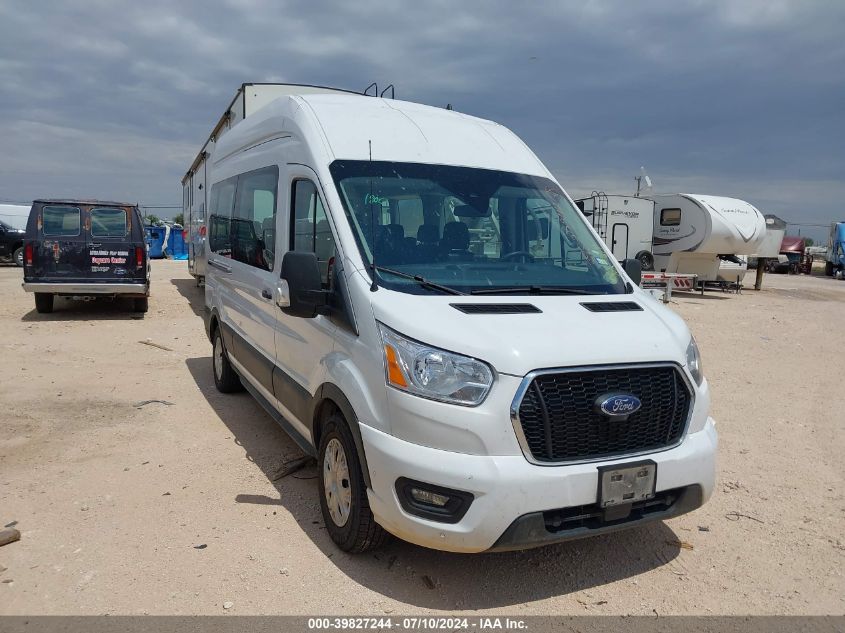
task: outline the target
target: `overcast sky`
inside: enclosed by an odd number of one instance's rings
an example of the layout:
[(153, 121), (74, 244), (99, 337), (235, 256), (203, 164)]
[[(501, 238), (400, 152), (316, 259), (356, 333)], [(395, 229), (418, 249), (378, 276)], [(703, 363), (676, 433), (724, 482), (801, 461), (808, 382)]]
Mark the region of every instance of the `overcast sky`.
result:
[[(373, 81), (396, 86), (397, 98), (444, 106), (500, 122), (521, 135), (573, 196), (597, 189), (613, 193), (632, 193), (640, 166), (644, 164), (657, 190), (737, 196), (790, 221), (825, 223), (845, 218), (845, 5), (842, 0), (607, 1), (531, 2), (404, 2), (354, 0), (325, 4), (316, 1), (240, 0), (29, 2), (0, 2), (0, 201), (25, 201), (44, 196), (79, 196), (136, 200), (148, 205), (181, 203), (180, 178), (241, 83), (274, 81), (319, 84), (361, 90)], [(825, 230), (804, 227), (801, 234), (823, 236)]]

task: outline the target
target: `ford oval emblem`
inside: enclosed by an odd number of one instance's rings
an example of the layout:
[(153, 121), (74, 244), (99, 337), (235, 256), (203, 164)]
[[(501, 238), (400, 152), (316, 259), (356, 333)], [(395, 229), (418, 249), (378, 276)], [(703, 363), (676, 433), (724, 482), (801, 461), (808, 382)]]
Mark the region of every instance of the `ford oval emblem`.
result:
[(620, 393), (615, 394), (606, 394), (598, 398), (596, 402), (597, 408), (607, 416), (616, 418), (627, 417), (638, 411), (642, 405), (641, 401), (635, 395)]

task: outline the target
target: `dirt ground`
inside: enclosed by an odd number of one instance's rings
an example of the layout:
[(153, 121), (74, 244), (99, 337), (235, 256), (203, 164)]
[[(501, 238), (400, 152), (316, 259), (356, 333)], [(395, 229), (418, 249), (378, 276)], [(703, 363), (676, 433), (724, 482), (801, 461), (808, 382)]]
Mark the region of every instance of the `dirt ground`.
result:
[[(394, 540), (380, 552), (352, 557), (335, 549), (321, 523), (314, 468), (273, 482), (280, 463), (299, 454), (297, 448), (248, 395), (226, 396), (215, 391), (201, 316), (202, 298), (183, 262), (155, 261), (150, 313), (140, 320), (122, 305), (70, 304), (49, 315), (36, 314), (32, 296), (21, 291), (21, 269), (0, 266), (0, 525), (16, 521), (22, 540), (0, 548), (0, 614), (224, 614), (253, 614), (412, 614), (421, 612), (539, 614), (845, 614), (845, 432), (845, 282), (815, 277), (767, 276), (763, 292), (676, 296), (672, 307), (687, 319), (702, 349), (721, 441), (717, 492), (704, 508), (670, 522), (527, 552), (467, 556), (435, 552)], [(148, 339), (170, 350), (139, 344)]]

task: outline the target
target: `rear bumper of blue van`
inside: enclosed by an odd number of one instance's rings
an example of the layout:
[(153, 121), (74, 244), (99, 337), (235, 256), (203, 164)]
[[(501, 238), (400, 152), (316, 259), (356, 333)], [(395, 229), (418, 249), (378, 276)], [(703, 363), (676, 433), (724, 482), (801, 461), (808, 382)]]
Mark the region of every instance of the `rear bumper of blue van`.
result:
[(150, 287), (145, 283), (83, 283), (71, 282), (59, 283), (37, 282), (25, 282), (21, 285), (25, 291), (37, 293), (84, 296), (91, 295), (129, 295), (148, 296)]

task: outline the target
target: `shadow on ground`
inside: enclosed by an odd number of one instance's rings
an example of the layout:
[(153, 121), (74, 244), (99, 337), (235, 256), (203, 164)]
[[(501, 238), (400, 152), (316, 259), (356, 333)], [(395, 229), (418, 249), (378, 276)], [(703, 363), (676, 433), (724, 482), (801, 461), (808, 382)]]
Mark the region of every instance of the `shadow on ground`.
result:
[(98, 299), (86, 301), (69, 299), (64, 297), (55, 297), (53, 312), (44, 314), (35, 311), (33, 296), (33, 308), (21, 317), (22, 321), (28, 322), (113, 320), (143, 319), (145, 314), (133, 312), (133, 302), (132, 298)]
[(510, 606), (568, 594), (592, 587), (634, 577), (667, 564), (678, 555), (677, 536), (668, 526), (660, 522), (621, 532), (523, 552), (465, 555), (440, 552), (419, 547), (394, 539), (377, 552), (352, 556), (339, 551), (326, 534), (319, 508), (316, 470), (313, 466), (278, 480), (276, 473), (283, 462), (302, 455), (295, 444), (248, 394), (221, 395), (214, 387), (210, 357), (186, 359), (186, 364), (198, 387), (245, 453), (246, 458), (256, 464), (278, 492), (278, 498), (252, 494), (247, 489), (232, 502), (282, 506), (291, 514), (311, 541), (350, 579), (371, 590), (393, 599), (422, 608), (441, 609), (481, 609)]
[(196, 280), (193, 278), (173, 278), (170, 280), (177, 290), (188, 302), (195, 315), (202, 317), (205, 309), (205, 288), (198, 286)]

